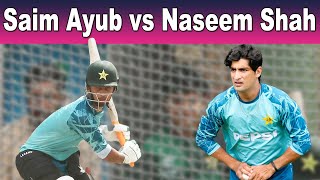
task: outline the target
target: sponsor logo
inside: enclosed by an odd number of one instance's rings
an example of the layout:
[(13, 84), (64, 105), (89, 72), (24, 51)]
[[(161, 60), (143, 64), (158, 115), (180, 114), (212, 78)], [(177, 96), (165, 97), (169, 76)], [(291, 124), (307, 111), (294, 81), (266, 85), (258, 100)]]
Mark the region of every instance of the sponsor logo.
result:
[(254, 141), (258, 139), (269, 140), (273, 139), (274, 138), (278, 135), (277, 131), (276, 130), (272, 132), (263, 132), (265, 133), (254, 132), (246, 134), (243, 134), (233, 133), (235, 141), (236, 140), (240, 140), (238, 139), (245, 141)]

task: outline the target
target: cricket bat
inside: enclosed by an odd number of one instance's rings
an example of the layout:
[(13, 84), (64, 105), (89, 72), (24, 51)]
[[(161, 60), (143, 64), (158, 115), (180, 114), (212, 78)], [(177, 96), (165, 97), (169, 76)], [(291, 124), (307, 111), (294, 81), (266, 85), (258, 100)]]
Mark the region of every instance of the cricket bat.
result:
[[(100, 57), (95, 39), (93, 38), (89, 38), (88, 43), (89, 54), (90, 60), (90, 64), (94, 63), (95, 61), (99, 61), (101, 60)], [(113, 125), (118, 124), (119, 124), (118, 115), (117, 111), (113, 102), (112, 96), (108, 104), (108, 110), (109, 116)], [(122, 132), (116, 132), (117, 137), (121, 146), (125, 146), (124, 145), (126, 141)], [(134, 163), (130, 163), (130, 167), (134, 167)]]

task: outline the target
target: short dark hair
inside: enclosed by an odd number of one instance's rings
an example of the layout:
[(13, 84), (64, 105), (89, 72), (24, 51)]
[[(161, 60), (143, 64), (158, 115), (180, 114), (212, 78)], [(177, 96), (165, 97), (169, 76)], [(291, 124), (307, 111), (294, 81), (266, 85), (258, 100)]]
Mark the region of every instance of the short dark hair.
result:
[(28, 73), (25, 77), (24, 79), (26, 91), (29, 92), (30, 90), (29, 84), (34, 82), (53, 81), (57, 84), (59, 88), (65, 88), (65, 82), (67, 78), (66, 73), (66, 71), (63, 66), (59, 63), (54, 64), (50, 64), (44, 63), (46, 64), (37, 64), (31, 67)]
[[(249, 60), (249, 65), (253, 71), (256, 71), (259, 66), (262, 66), (263, 61), (262, 54), (260, 50), (251, 45), (243, 44), (240, 45), (235, 47), (230, 50), (226, 57), (224, 61), (224, 64), (229, 67), (231, 67), (232, 61), (239, 61), (241, 58)], [(261, 77), (261, 75), (259, 78), (259, 82)]]

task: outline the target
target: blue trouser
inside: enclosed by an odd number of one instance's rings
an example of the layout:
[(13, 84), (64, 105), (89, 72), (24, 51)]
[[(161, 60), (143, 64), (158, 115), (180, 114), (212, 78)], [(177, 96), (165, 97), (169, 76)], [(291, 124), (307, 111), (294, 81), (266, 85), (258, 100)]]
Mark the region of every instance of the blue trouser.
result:
[[(290, 164), (280, 169), (272, 175), (269, 179), (272, 180), (293, 180), (293, 171), (292, 164)], [(230, 170), (230, 180), (239, 180), (239, 179), (236, 175), (236, 173), (232, 170)]]

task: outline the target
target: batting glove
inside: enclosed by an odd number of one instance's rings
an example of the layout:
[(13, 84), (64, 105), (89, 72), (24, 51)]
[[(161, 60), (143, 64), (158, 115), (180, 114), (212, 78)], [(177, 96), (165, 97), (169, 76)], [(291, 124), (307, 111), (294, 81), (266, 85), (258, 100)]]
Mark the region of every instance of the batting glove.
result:
[(122, 132), (126, 140), (130, 140), (130, 134), (129, 127), (125, 125), (121, 124), (116, 124), (111, 132), (110, 130), (109, 132), (107, 125), (100, 125), (99, 128), (100, 131), (104, 136), (107, 141), (119, 141), (116, 135), (116, 132)]
[(128, 164), (132, 162), (136, 162), (141, 156), (141, 151), (138, 144), (137, 144), (135, 140), (130, 140), (132, 141), (127, 141), (124, 145), (119, 151), (120, 153), (124, 154), (125, 158), (123, 162), (124, 164)]

